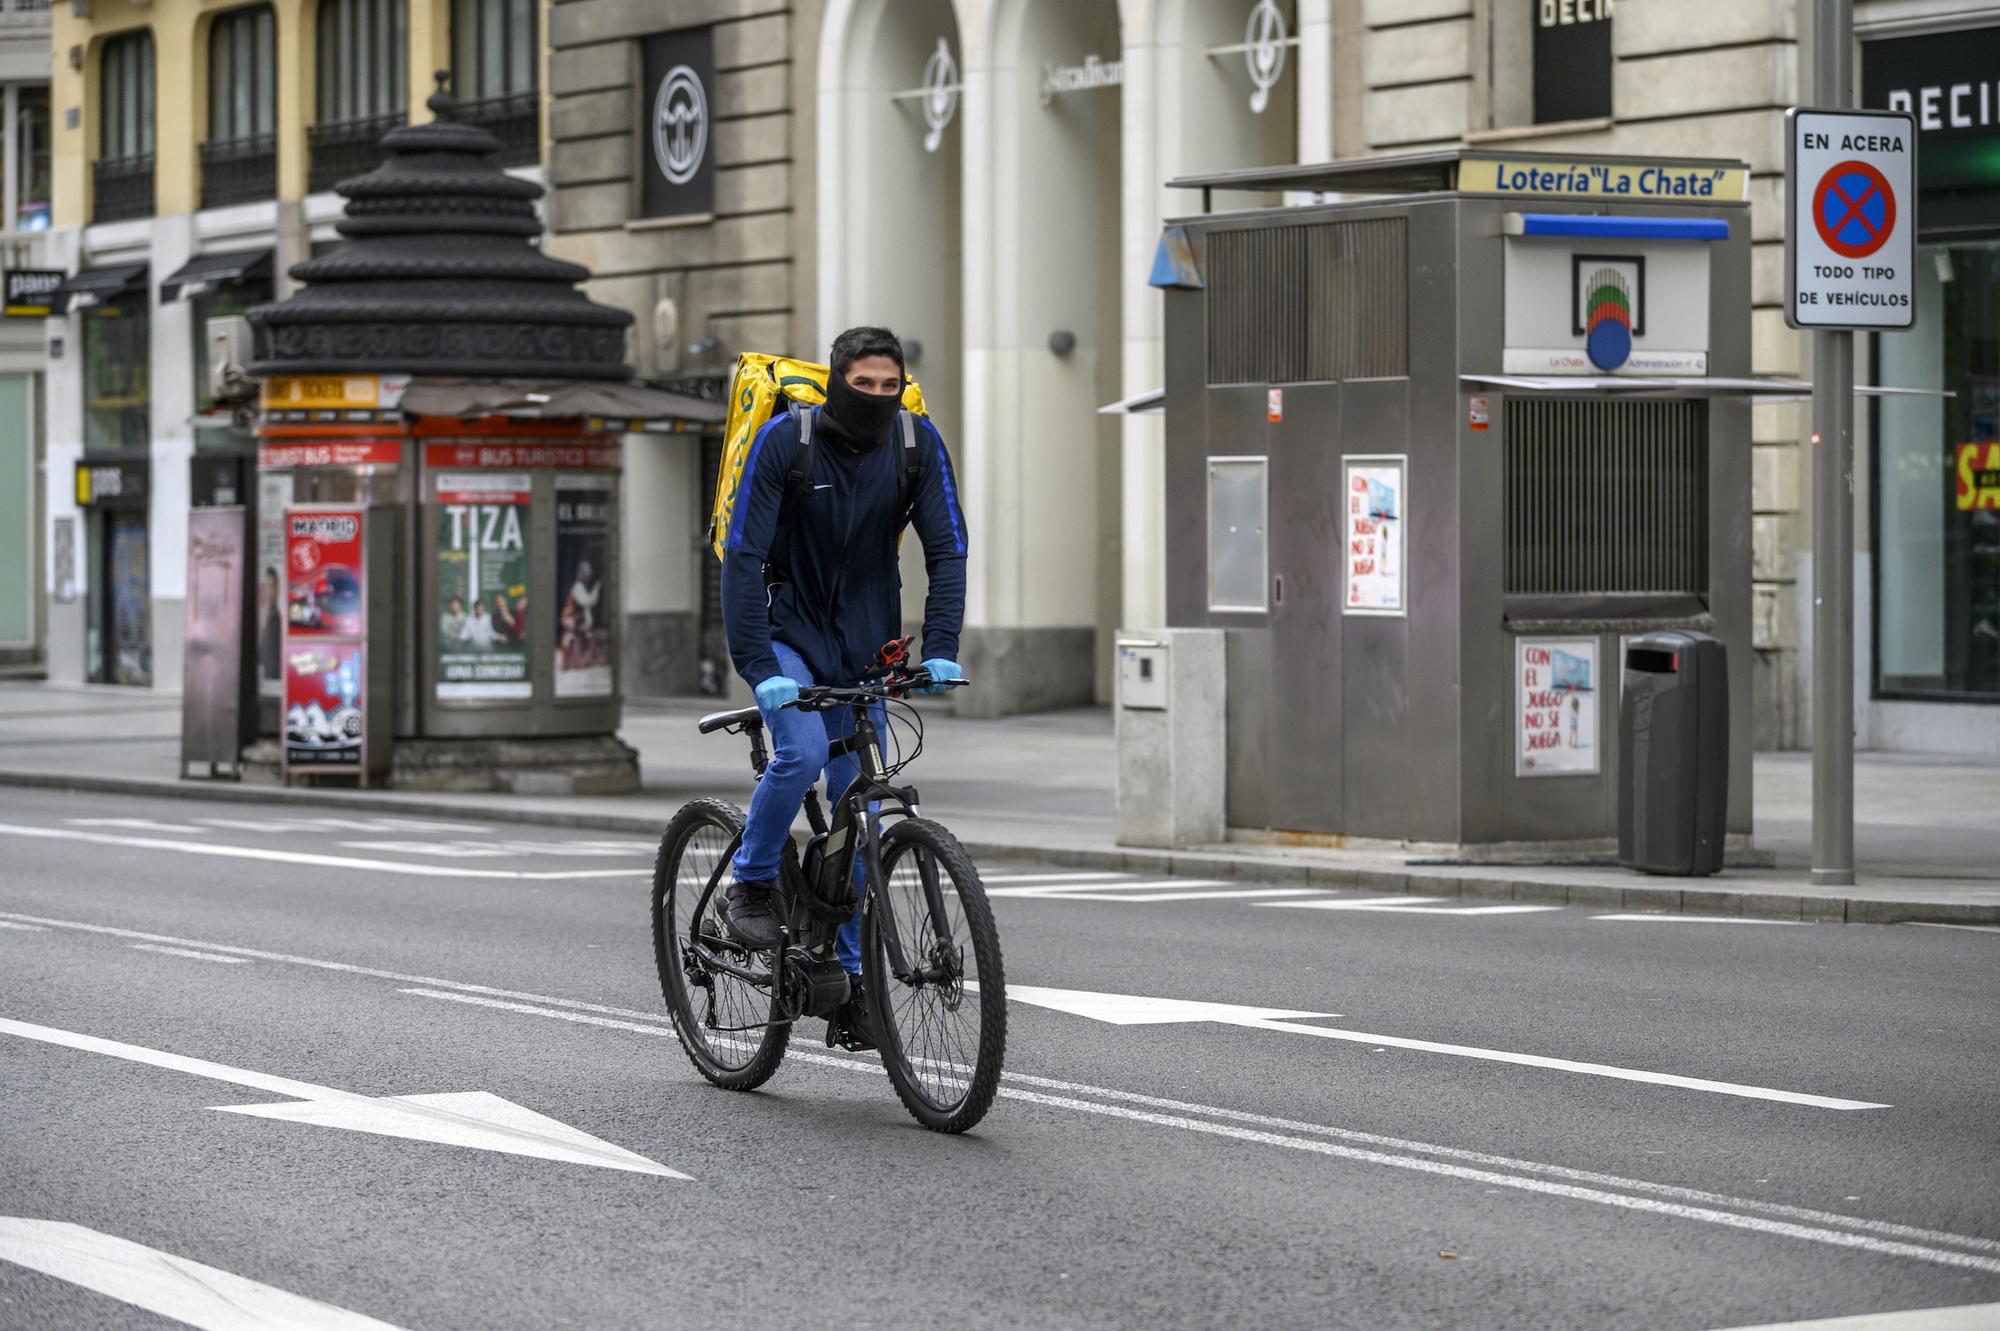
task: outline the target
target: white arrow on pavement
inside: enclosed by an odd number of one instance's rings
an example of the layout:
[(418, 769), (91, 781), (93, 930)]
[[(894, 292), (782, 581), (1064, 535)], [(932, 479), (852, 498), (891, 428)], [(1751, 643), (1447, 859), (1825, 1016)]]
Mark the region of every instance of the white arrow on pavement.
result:
[(0, 1216), (0, 1259), (205, 1331), (400, 1331), (391, 1324), (75, 1224), (42, 1219)]
[(292, 1097), (304, 1102), (216, 1107), (227, 1112), (687, 1180), (689, 1176), (490, 1093), (476, 1092), (374, 1097), (92, 1036), (1, 1018), (0, 1032), (54, 1045), (91, 1052)]
[(1208, 1022), (1526, 1066), (1829, 1109), (1852, 1110), (1891, 1108), (1887, 1105), (1525, 1053), (1436, 1042), (1297, 1023), (1298, 1019), (1341, 1015), (1027, 986), (1008, 984), (1009, 999), (1118, 1025)]

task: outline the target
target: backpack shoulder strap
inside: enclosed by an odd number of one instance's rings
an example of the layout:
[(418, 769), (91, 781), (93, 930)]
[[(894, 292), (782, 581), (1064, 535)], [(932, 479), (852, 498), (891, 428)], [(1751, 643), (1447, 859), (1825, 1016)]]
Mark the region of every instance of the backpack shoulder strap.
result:
[(809, 491), (811, 484), (811, 470), (814, 428), (817, 412), (794, 401), (788, 409), (799, 430), (799, 443), (788, 471), (786, 501), (796, 501)]
[(919, 433), (915, 413), (905, 409), (899, 412), (899, 439), (902, 463), (899, 473), (899, 509), (906, 524), (913, 513), (920, 484), (922, 468), (922, 457), (919, 445)]

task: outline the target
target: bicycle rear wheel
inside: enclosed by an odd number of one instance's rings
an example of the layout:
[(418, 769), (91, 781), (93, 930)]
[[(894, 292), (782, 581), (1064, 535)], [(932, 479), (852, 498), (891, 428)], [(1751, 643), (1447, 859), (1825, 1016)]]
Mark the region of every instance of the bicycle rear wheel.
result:
[(730, 862), (741, 839), (745, 816), (734, 804), (705, 798), (683, 806), (668, 825), (656, 858), (651, 910), (656, 959), (663, 994), (677, 1037), (697, 1070), (714, 1085), (735, 1091), (756, 1088), (776, 1072), (789, 1043), (790, 1024), (769, 1025), (771, 952), (749, 952), (727, 937), (721, 923), (722, 897), (731, 879)]
[(1006, 1044), (1005, 986), (998, 935), (977, 871), (955, 837), (939, 823), (906, 818), (887, 830), (882, 838), (883, 880), (864, 908), (862, 944), (865, 986), (873, 1009), (883, 1064), (907, 1110), (928, 1129), (956, 1133), (966, 1131), (982, 1120), (997, 1091)]

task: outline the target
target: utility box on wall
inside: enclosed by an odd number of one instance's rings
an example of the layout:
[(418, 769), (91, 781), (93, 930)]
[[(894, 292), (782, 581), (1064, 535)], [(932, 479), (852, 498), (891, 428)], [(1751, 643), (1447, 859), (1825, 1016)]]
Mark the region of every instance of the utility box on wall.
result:
[[(1168, 623), (1217, 630), (1227, 643), (1226, 824), (1243, 831), (1493, 848), (1527, 842), (1537, 854), (1606, 853), (1617, 837), (1621, 640), (1657, 629), (1699, 630), (1726, 644), (1730, 692), (1748, 696), (1750, 653), (1749, 402), (1799, 387), (1751, 379), (1749, 168), (1738, 162), (1451, 152), (1249, 171), (1174, 182), (1204, 193), (1338, 192), (1342, 203), (1205, 212), (1169, 225), (1152, 280), (1166, 295), (1167, 529), (1199, 536), (1168, 542)], [(1750, 728), (1739, 718), (1728, 734), (1729, 833), (1745, 844), (1750, 830)]]
[(1117, 832), (1120, 845), (1167, 847), (1214, 843), (1224, 838), (1225, 689), (1224, 644), (1220, 631), (1179, 629), (1120, 633), (1117, 646)]

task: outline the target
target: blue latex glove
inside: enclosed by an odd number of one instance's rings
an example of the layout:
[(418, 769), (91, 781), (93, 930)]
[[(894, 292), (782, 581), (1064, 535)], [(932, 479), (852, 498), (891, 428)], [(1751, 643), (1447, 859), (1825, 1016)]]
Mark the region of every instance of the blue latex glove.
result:
[[(922, 662), (922, 668), (930, 673), (934, 681), (961, 680), (965, 677), (959, 665), (954, 661), (942, 658), (933, 658)], [(943, 693), (948, 691), (947, 685), (937, 681), (917, 691), (927, 694)]]
[(754, 692), (759, 707), (766, 712), (775, 712), (786, 704), (797, 700), (800, 695), (800, 685), (788, 676), (774, 675), (755, 685)]

